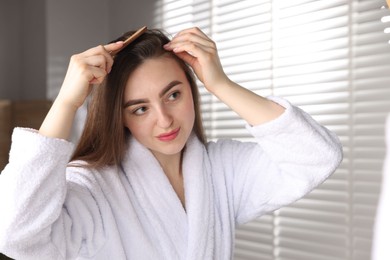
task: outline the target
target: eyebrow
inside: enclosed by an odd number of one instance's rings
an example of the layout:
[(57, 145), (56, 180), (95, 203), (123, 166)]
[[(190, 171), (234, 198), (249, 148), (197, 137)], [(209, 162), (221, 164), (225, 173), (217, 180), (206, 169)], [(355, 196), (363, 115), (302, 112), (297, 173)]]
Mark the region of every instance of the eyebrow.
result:
[[(171, 82), (166, 86), (165, 86), (159, 94), (159, 96), (160, 98), (165, 95), (168, 91), (177, 85), (182, 84), (182, 82), (177, 80), (175, 80)], [(148, 103), (149, 101), (149, 99), (136, 99), (132, 100), (128, 100), (123, 106), (123, 108), (127, 108), (127, 107), (139, 104)]]

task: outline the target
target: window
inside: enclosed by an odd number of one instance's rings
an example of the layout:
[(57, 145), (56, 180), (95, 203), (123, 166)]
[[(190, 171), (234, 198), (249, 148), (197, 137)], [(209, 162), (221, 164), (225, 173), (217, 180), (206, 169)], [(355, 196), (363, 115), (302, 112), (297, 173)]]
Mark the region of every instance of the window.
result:
[[(323, 260), (370, 259), (372, 232), (381, 179), (383, 160), (385, 152), (384, 137), (384, 123), (386, 115), (390, 110), (390, 47), (387, 43), (389, 38), (384, 32), (386, 25), (380, 20), (389, 11), (381, 8), (381, 0), (295, 0), (291, 1), (275, 0), (240, 1), (226, 0), (187, 0), (183, 1), (159, 0), (156, 10), (156, 27), (161, 27), (173, 34), (189, 26), (198, 26), (216, 41), (223, 66), (230, 78), (245, 87), (265, 96), (276, 95), (284, 97), (311, 114), (319, 122), (338, 134), (343, 144), (344, 152), (344, 161), (334, 175), (305, 198), (294, 204), (240, 227), (236, 233), (235, 259), (310, 259)], [(252, 140), (243, 127), (244, 122), (214, 97), (201, 89), (205, 125), (209, 139), (229, 137), (245, 141)]]

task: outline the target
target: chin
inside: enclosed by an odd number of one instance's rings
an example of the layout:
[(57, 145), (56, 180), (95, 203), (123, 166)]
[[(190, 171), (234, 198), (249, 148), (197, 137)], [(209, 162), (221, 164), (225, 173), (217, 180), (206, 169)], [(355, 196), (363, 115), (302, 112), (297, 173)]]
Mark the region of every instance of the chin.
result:
[(181, 153), (184, 148), (186, 143), (182, 143), (184, 144), (175, 144), (170, 147), (167, 145), (158, 151), (159, 153), (167, 155), (175, 155), (179, 153)]

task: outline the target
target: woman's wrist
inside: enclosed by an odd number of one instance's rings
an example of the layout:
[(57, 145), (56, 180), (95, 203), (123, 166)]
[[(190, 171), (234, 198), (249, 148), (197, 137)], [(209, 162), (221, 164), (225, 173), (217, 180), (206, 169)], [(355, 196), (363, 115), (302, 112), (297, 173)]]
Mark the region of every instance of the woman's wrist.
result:
[(77, 107), (64, 101), (60, 99), (56, 99), (53, 104), (41, 126), (39, 130), (40, 134), (50, 137), (58, 138), (67, 140), (70, 136), (74, 118), (77, 111)]
[(216, 96), (216, 97), (223, 96), (224, 91), (225, 92), (229, 92), (230, 89), (238, 86), (235, 82), (231, 81), (227, 76), (225, 79), (220, 80), (216, 83), (210, 84), (210, 86), (205, 85), (205, 87), (209, 93), (210, 93)]
[(219, 85), (214, 89), (212, 93), (220, 100), (228, 106), (247, 122), (252, 125), (258, 125), (269, 121), (279, 116), (284, 112), (284, 108), (276, 103), (256, 94), (249, 90), (239, 85), (234, 82), (229, 80), (229, 82)]

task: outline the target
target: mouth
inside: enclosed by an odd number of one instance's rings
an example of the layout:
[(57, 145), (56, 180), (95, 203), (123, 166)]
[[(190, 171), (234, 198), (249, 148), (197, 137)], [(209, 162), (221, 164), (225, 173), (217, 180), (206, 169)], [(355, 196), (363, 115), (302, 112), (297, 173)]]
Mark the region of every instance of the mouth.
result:
[(164, 141), (165, 142), (174, 140), (178, 135), (180, 131), (180, 127), (170, 132), (158, 135), (157, 137), (160, 141)]

